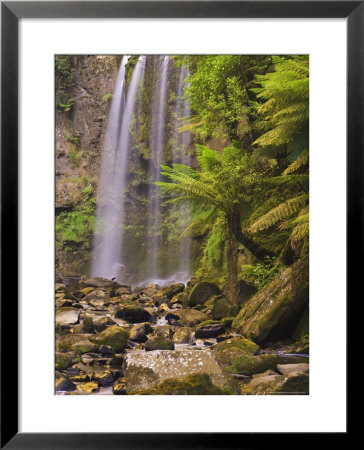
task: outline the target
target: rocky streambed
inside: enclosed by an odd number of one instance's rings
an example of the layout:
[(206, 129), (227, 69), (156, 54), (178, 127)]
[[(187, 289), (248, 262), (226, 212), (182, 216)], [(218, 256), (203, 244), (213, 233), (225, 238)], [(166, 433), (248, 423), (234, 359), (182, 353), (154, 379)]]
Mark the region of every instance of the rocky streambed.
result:
[(304, 341), (283, 345), (279, 343), (261, 346), (246, 336), (238, 333), (239, 327), (234, 325), (241, 314), (236, 306), (229, 303), (215, 284), (204, 282), (174, 283), (164, 287), (153, 284), (143, 287), (134, 288), (101, 278), (67, 280), (60, 278), (56, 286), (55, 392), (62, 395), (99, 394), (130, 395), (155, 394), (198, 394), (202, 395), (247, 394), (308, 394), (309, 365), (308, 346)]

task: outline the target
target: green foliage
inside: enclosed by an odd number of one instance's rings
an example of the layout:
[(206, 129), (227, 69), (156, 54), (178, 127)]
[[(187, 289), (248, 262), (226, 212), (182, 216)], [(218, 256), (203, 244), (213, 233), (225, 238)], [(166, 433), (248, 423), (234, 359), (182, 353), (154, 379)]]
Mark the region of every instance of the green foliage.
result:
[(76, 146), (79, 146), (80, 142), (80, 138), (72, 135), (67, 135), (66, 138), (67, 141), (72, 143)]
[(59, 98), (57, 102), (57, 106), (63, 110), (64, 112), (68, 112), (71, 111), (71, 110), (74, 105), (74, 101), (76, 101), (72, 98), (69, 99), (66, 93), (62, 92), (61, 91)]
[(307, 55), (302, 55), (298, 56), (282, 57), (273, 56), (274, 71), (261, 75), (256, 75), (256, 79), (261, 86), (250, 89), (256, 94), (259, 99), (263, 99), (264, 103), (258, 107), (258, 113), (261, 117), (261, 120), (257, 122), (257, 128), (264, 133), (255, 140), (255, 144), (262, 146), (276, 146), (293, 142), (297, 137), (297, 135), (304, 134), (308, 135), (309, 101), (309, 59)]
[[(250, 87), (256, 73), (264, 74), (270, 62), (270, 57), (264, 56), (218, 55), (208, 55), (206, 56), (188, 56), (179, 58), (179, 64), (187, 64), (191, 73), (189, 81), (189, 87), (185, 87), (185, 92), (195, 113), (190, 122), (190, 128), (198, 137), (203, 139), (210, 135), (216, 137), (226, 136), (231, 137), (242, 137), (250, 132), (249, 124), (246, 116), (250, 114), (250, 101), (248, 89)], [(244, 124), (239, 131), (239, 125)]]
[(82, 151), (79, 151), (76, 145), (72, 145), (70, 152), (68, 156), (69, 159), (71, 163), (71, 167), (74, 168), (79, 167), (81, 161)]
[[(56, 216), (56, 238), (57, 246), (62, 248), (66, 251), (76, 251), (80, 246), (88, 248), (89, 242), (92, 236), (95, 224), (95, 212), (96, 200), (93, 194), (93, 188), (91, 184), (87, 184), (85, 188), (82, 189), (83, 199), (82, 203), (77, 205), (72, 211), (66, 211), (62, 212)], [(83, 179), (79, 181), (83, 184)]]
[(72, 61), (71, 56), (67, 55), (55, 55), (55, 66), (56, 82), (58, 86), (66, 88), (70, 87), (74, 85), (74, 74), (75, 70)]
[(277, 265), (277, 257), (270, 257), (266, 256), (263, 261), (254, 266), (249, 265), (243, 266), (243, 278), (249, 281), (253, 281), (256, 286), (260, 289), (267, 285), (271, 281), (274, 279), (279, 272), (279, 269)]
[(103, 102), (108, 102), (113, 98), (113, 94), (109, 93), (105, 94), (102, 98)]

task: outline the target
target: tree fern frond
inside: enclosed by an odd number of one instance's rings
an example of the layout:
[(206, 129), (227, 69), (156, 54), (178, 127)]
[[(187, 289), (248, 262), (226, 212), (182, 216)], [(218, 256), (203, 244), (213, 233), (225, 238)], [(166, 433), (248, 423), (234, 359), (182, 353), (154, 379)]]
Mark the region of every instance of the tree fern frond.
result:
[(295, 172), (301, 168), (302, 167), (307, 165), (309, 160), (309, 156), (308, 151), (305, 151), (292, 163), (287, 167), (283, 173), (284, 176), (289, 175)]
[(295, 212), (300, 208), (305, 205), (308, 200), (308, 195), (303, 195), (298, 197), (291, 199), (286, 202), (279, 205), (271, 210), (266, 214), (260, 218), (250, 226), (249, 231), (254, 233), (260, 231), (270, 228), (278, 222), (288, 217)]

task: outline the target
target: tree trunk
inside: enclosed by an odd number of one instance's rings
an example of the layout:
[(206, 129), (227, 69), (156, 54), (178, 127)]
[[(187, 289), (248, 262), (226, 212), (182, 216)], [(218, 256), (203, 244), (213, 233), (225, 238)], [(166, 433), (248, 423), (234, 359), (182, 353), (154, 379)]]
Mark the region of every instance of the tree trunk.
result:
[(227, 221), (228, 233), (228, 242), (226, 258), (227, 258), (227, 282), (225, 287), (226, 291), (226, 298), (234, 304), (237, 304), (237, 293), (238, 271), (238, 247), (236, 239), (234, 234), (230, 216)]
[(266, 255), (271, 257), (275, 254), (271, 252), (258, 244), (252, 239), (242, 232), (241, 225), (240, 205), (236, 205), (236, 206), (231, 213), (230, 216), (232, 231), (237, 241), (244, 245), (251, 253), (259, 259), (263, 259)]

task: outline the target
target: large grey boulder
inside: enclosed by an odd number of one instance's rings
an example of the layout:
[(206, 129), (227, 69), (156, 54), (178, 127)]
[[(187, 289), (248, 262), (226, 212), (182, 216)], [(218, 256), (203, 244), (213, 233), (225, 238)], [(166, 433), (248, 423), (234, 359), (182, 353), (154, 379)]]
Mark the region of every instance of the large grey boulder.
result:
[(168, 379), (181, 379), (193, 374), (207, 374), (215, 386), (221, 389), (227, 389), (237, 392), (237, 388), (234, 379), (226, 372), (220, 366), (209, 351), (187, 350), (178, 351), (160, 350), (147, 352), (141, 351), (135, 351), (127, 354), (125, 362), (126, 368), (125, 372), (126, 390), (129, 393), (135, 393), (153, 388)]

